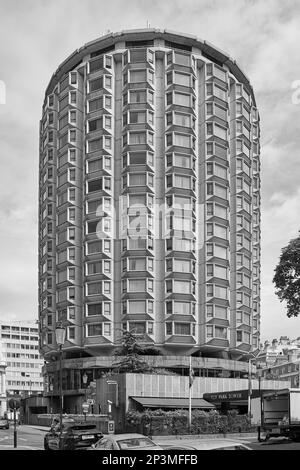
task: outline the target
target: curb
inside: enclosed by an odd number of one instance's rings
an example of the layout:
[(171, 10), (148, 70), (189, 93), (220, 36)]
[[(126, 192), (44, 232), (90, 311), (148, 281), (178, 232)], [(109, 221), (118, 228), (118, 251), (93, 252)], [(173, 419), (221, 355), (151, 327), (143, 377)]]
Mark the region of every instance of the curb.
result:
[(153, 440), (167, 440), (165, 441), (172, 440), (182, 440), (205, 439), (225, 439), (223, 438), (237, 440), (257, 439), (257, 433), (224, 433), (226, 434), (221, 433), (219, 434), (202, 434), (182, 435), (178, 436), (174, 435), (151, 436)]

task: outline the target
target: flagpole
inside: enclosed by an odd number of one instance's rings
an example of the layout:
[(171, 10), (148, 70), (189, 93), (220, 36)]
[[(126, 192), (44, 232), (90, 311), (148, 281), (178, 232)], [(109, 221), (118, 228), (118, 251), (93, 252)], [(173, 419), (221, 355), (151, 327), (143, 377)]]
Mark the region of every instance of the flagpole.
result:
[(192, 394), (191, 377), (191, 369), (192, 371), (191, 362), (191, 355), (189, 359), (190, 360), (189, 367), (189, 429), (191, 433), (192, 414)]
[(251, 359), (249, 359), (248, 364), (248, 415), (250, 419), (251, 417), (251, 403), (252, 385), (252, 368)]

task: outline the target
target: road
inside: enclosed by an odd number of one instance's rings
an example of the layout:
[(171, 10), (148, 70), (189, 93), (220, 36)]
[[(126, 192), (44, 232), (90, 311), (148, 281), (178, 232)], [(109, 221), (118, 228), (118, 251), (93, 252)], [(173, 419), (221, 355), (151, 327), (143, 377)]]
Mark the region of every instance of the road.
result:
[(266, 442), (261, 442), (263, 443), (254, 442), (248, 443), (246, 444), (254, 450), (290, 450), (300, 450), (300, 442), (294, 442), (284, 438), (273, 438)]
[[(256, 438), (249, 438), (251, 439), (243, 438), (237, 438), (234, 442), (240, 442), (251, 448), (253, 450), (300, 450), (300, 443), (294, 442), (288, 439), (284, 438), (275, 438), (271, 439), (266, 442), (259, 443)], [(182, 439), (173, 441), (164, 439), (154, 438), (155, 442), (163, 444), (170, 445), (183, 444), (193, 446), (198, 444), (202, 439), (186, 438), (183, 437)], [(229, 440), (233, 440), (232, 436)]]
[[(17, 426), (17, 447), (15, 450), (44, 450), (43, 439), (45, 432), (25, 425)], [(0, 429), (0, 450), (14, 450), (14, 429), (12, 424), (8, 430)]]
[[(43, 441), (45, 431), (24, 425), (17, 426), (17, 447), (15, 450), (44, 450)], [(293, 442), (282, 438), (273, 438), (266, 442), (257, 442), (256, 438), (249, 439), (245, 438), (236, 440), (242, 442), (254, 450), (300, 450), (300, 443)], [(0, 429), (0, 450), (14, 450), (14, 431), (13, 426), (10, 426), (10, 430), (4, 430)], [(172, 442), (172, 444), (179, 443), (193, 446), (198, 440), (193, 438), (191, 439), (187, 439), (183, 438)], [(160, 443), (171, 444), (169, 440), (162, 439)], [(159, 442), (159, 438), (155, 438), (155, 442)]]

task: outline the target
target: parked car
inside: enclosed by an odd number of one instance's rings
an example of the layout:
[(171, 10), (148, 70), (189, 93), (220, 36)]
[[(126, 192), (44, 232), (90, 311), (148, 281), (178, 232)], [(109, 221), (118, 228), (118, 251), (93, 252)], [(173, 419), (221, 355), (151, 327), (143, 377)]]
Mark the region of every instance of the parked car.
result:
[(122, 434), (118, 434), (106, 435), (95, 444), (88, 450), (162, 450), (162, 447), (154, 442), (148, 437), (141, 434), (126, 433)]
[(200, 439), (195, 443), (194, 439), (190, 444), (185, 445), (185, 443), (173, 442), (171, 443), (169, 442), (165, 444), (160, 444), (161, 447), (166, 450), (253, 450), (241, 442), (228, 439), (213, 438), (211, 439)]
[(68, 420), (62, 422), (62, 427), (60, 427), (60, 422), (51, 427), (50, 431), (44, 436), (44, 450), (77, 450), (86, 449), (97, 442), (103, 435), (97, 428), (94, 423), (86, 422), (76, 422)]
[(0, 429), (9, 429), (9, 420), (7, 418), (3, 417), (1, 417), (0, 420)]

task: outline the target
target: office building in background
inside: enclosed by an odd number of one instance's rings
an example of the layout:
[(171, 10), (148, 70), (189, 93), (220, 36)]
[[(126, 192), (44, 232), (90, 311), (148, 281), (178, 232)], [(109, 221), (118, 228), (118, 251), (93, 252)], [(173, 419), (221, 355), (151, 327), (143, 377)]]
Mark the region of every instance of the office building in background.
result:
[(25, 321), (0, 321), (0, 354), (1, 362), (5, 367), (5, 373), (4, 377), (5, 383), (5, 393), (6, 397), (19, 395), (21, 398), (33, 394), (41, 393), (43, 389), (42, 367), (45, 362), (39, 352), (38, 326), (33, 322)]

